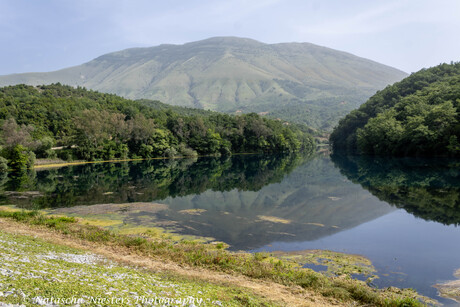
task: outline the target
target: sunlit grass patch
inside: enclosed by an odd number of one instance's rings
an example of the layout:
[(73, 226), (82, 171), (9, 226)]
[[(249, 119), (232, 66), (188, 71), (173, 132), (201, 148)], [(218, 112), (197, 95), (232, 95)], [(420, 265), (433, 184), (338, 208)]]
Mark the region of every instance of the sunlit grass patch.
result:
[(181, 210), (177, 212), (184, 214), (196, 215), (200, 215), (202, 213), (208, 211), (204, 209), (183, 209), (185, 210)]
[(367, 277), (371, 280), (379, 277), (375, 276), (376, 270), (369, 259), (360, 255), (349, 254), (325, 250), (305, 250), (301, 251), (284, 252), (280, 251), (272, 253), (277, 257), (288, 260), (297, 262), (298, 264), (303, 266), (307, 264), (320, 265), (327, 267), (327, 274), (336, 276), (345, 275), (349, 276), (354, 275), (362, 275)]
[(111, 227), (118, 226), (123, 224), (123, 221), (119, 220), (107, 219), (100, 219), (84, 218), (86, 219), (82, 219), (82, 223), (84, 223), (88, 225), (103, 227)]
[(0, 207), (0, 211), (13, 212), (21, 211), (23, 210), (16, 207), (8, 205), (1, 205)]
[(259, 220), (266, 221), (268, 221), (274, 223), (290, 224), (291, 222), (290, 220), (277, 217), (271, 216), (258, 215)]

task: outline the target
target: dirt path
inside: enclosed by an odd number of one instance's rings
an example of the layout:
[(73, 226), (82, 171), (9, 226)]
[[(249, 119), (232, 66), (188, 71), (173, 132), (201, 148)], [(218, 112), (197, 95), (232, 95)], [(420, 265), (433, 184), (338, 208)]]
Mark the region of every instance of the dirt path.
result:
[(87, 250), (104, 256), (115, 261), (136, 266), (156, 272), (165, 272), (192, 279), (197, 279), (218, 284), (247, 288), (257, 295), (264, 297), (271, 301), (287, 306), (336, 306), (340, 305), (317, 294), (299, 287), (289, 287), (268, 281), (256, 280), (243, 276), (226, 274), (204, 269), (179, 265), (175, 263), (167, 261), (162, 261), (133, 253), (127, 249), (94, 243), (72, 238), (45, 228), (33, 227), (20, 223), (6, 219), (0, 218), (0, 230), (10, 233), (31, 236), (46, 240), (52, 243)]

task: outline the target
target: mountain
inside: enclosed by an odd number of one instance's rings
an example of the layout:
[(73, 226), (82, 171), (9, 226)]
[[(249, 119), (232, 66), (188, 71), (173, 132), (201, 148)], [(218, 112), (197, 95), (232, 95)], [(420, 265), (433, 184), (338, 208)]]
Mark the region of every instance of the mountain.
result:
[(292, 120), (303, 122), (318, 128), (329, 129), (337, 122), (339, 118), (358, 106), (378, 90), (405, 77), (405, 73), (393, 68), (343, 52), (307, 43), (292, 43), (266, 44), (251, 39), (231, 37), (217, 37), (180, 45), (163, 45), (147, 48), (133, 48), (107, 54), (81, 65), (52, 72), (42, 73), (29, 73), (0, 76), (0, 86), (11, 85), (22, 83), (33, 85), (54, 83), (58, 82), (74, 86), (80, 86), (104, 92), (117, 94), (130, 99), (152, 99), (175, 105), (201, 108), (225, 112), (257, 112)]
[(365, 103), (342, 119), (331, 135), (330, 140), (335, 152), (345, 151), (362, 154), (371, 155), (406, 156), (460, 156), (460, 62), (448, 64), (443, 64), (427, 69), (423, 69), (396, 83), (378, 92)]

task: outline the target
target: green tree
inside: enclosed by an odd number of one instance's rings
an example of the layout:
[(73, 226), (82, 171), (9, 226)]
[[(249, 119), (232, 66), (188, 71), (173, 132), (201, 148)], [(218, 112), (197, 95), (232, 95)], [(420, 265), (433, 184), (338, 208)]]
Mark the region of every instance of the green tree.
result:
[(11, 148), (7, 148), (3, 149), (3, 151), (2, 155), (8, 159), (8, 167), (15, 171), (20, 171), (24, 170), (28, 167), (29, 163), (29, 155), (27, 149), (21, 145), (15, 145), (15, 146)]
[(443, 155), (460, 156), (460, 152), (456, 150), (456, 143), (460, 134), (460, 62), (449, 64), (444, 64), (428, 69), (424, 69), (391, 86), (377, 93), (358, 109), (352, 112), (339, 122), (331, 135), (330, 140), (335, 152), (345, 151), (354, 153), (384, 155), (422, 155), (426, 156)]

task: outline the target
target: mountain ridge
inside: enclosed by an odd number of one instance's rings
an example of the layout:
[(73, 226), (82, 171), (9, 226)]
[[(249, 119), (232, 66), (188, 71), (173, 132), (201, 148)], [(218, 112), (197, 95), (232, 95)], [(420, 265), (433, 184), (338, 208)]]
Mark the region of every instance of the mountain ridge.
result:
[[(303, 116), (293, 120), (310, 124), (319, 128), (329, 128), (338, 121), (338, 117), (345, 114), (362, 103), (376, 91), (408, 75), (394, 68), (344, 52), (308, 43), (287, 43), (267, 44), (249, 38), (227, 37), (214, 37), (208, 39), (179, 45), (165, 44), (153, 47), (131, 48), (102, 55), (84, 64), (46, 73), (31, 73), (0, 76), (0, 86), (22, 83), (33, 85), (54, 83), (58, 82), (74, 86), (81, 86), (104, 92), (113, 93), (131, 99), (147, 99), (158, 100), (169, 104), (207, 109), (225, 112), (261, 112), (288, 120), (290, 109)], [(320, 115), (334, 107), (339, 109), (339, 113), (332, 115)]]

